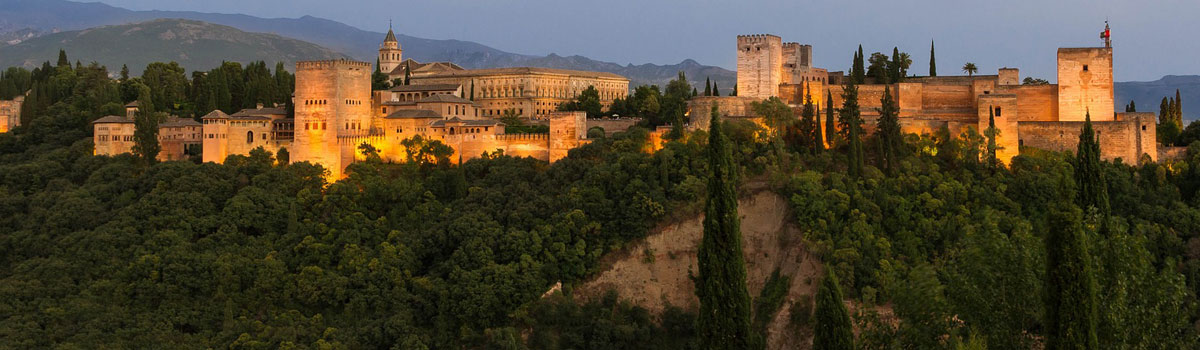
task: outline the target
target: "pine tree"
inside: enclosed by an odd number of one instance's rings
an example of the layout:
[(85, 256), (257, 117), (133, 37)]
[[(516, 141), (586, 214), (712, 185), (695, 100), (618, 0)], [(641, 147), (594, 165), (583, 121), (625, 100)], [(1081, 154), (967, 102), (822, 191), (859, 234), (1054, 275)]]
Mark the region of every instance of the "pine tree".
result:
[(879, 157), (882, 163), (882, 167), (890, 173), (893, 173), (898, 164), (899, 149), (902, 136), (898, 118), (899, 108), (896, 101), (890, 92), (890, 88), (885, 88), (884, 93), (881, 99), (881, 107), (877, 109), (880, 114), (877, 124), (876, 139), (880, 144), (880, 148), (882, 152)]
[(1046, 263), (1045, 300), (1045, 349), (1050, 350), (1073, 349), (1099, 349), (1096, 329), (1098, 321), (1096, 286), (1092, 270), (1092, 263), (1088, 248), (1087, 237), (1083, 231), (1081, 210), (1070, 202), (1068, 189), (1059, 189), (1068, 195), (1053, 204), (1048, 218), (1045, 242), (1047, 253)]
[(826, 112), (825, 124), (824, 131), (825, 141), (827, 145), (827, 148), (831, 149), (836, 148), (836, 138), (837, 134), (835, 118), (835, 114), (836, 108), (832, 107), (834, 103), (831, 92), (827, 90)]
[(930, 56), (929, 67), (929, 76), (936, 77), (937, 75), (936, 67), (935, 50), (934, 42), (931, 40)]
[(1080, 135), (1075, 163), (1075, 179), (1078, 190), (1078, 206), (1083, 209), (1095, 208), (1100, 214), (1106, 217), (1109, 213), (1110, 208), (1106, 182), (1104, 178), (1100, 158), (1100, 147), (1090, 120), (1090, 112), (1085, 117), (1085, 123)]
[(712, 88), (710, 79), (707, 76), (705, 85), (706, 89), (704, 91), (704, 96), (712, 96)]
[(822, 281), (817, 292), (814, 310), (813, 341), (813, 350), (849, 350), (854, 348), (853, 330), (849, 314), (843, 302), (843, 298), (838, 279), (831, 268), (825, 267), (826, 275)]
[(698, 252), (698, 265), (699, 275), (695, 277), (696, 293), (700, 301), (700, 308), (697, 318), (697, 332), (702, 349), (747, 349), (751, 346), (750, 315), (751, 305), (746, 283), (746, 272), (743, 255), (736, 189), (736, 166), (733, 161), (729, 142), (723, 133), (717, 105), (713, 104), (709, 132), (708, 156), (710, 173), (702, 239)]
[(130, 72), (129, 71), (128, 66), (123, 64), (120, 73), (120, 82), (123, 82), (128, 80), (130, 76), (129, 77)]
[[(712, 92), (712, 96), (721, 96), (720, 94), (719, 87), (718, 87), (716, 82), (713, 82)], [(733, 93), (729, 96), (736, 96), (737, 91), (736, 88), (736, 84)]]
[(843, 106), (840, 112), (839, 119), (839, 123), (850, 148), (848, 154), (848, 172), (852, 177), (857, 178), (862, 175), (862, 170), (864, 159), (861, 136), (862, 130), (861, 110), (857, 100), (858, 98), (858, 89), (857, 85), (851, 84), (846, 84), (843, 94)]
[(58, 56), (57, 65), (59, 67), (66, 67), (70, 68), (70, 63), (64, 50), (60, 49)]

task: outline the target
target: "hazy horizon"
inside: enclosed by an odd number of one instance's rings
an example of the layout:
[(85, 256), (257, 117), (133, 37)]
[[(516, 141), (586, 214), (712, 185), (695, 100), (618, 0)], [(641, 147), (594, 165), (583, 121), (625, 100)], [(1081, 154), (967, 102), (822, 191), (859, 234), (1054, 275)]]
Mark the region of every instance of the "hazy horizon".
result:
[(138, 10), (174, 10), (244, 14), (262, 17), (298, 17), (309, 15), (338, 21), (365, 30), (385, 32), (390, 18), (399, 33), (433, 39), (454, 39), (478, 42), (510, 53), (576, 55), (623, 64), (674, 64), (688, 59), (733, 70), (735, 35), (767, 33), (814, 46), (814, 65), (834, 71), (847, 70), (852, 53), (861, 42), (867, 53), (878, 51), (889, 55), (895, 45), (914, 59), (910, 74), (927, 74), (930, 40), (936, 40), (941, 75), (959, 74), (963, 62), (974, 62), (979, 68), (979, 74), (994, 74), (999, 67), (1020, 67), (1022, 77), (1032, 76), (1055, 81), (1055, 50), (1060, 47), (1102, 46), (1099, 34), (1107, 17), (1113, 26), (1115, 81), (1150, 81), (1166, 75), (1200, 74), (1187, 57), (1200, 51), (1195, 41), (1176, 40), (1184, 33), (1197, 31), (1200, 25), (1185, 16), (1200, 12), (1200, 4), (1174, 0), (1148, 4), (1101, 0), (983, 2), (969, 5), (949, 0), (924, 0), (907, 3), (873, 3), (863, 0), (829, 1), (682, 2), (674, 1), (639, 2), (624, 0), (588, 3), (544, 0), (483, 2), (460, 0), (398, 4), (394, 1), (368, 0), (334, 2), (307, 0), (281, 1), (102, 0), (109, 5)]

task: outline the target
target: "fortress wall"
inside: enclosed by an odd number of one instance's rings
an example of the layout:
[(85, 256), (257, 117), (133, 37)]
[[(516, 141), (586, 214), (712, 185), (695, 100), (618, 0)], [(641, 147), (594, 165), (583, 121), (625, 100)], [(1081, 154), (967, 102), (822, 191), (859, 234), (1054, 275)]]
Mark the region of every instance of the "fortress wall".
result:
[(1114, 119), (1112, 48), (1059, 48), (1058, 53), (1058, 68), (1057, 72), (1059, 101), (1059, 120), (1068, 121), (1083, 121), (1089, 111), (1093, 121), (1109, 121)]
[(624, 132), (642, 120), (639, 118), (625, 118), (623, 119), (587, 119), (586, 124), (587, 125), (586, 130), (590, 130), (595, 127), (598, 127), (603, 129), (606, 136), (611, 136), (617, 132)]
[(754, 98), (742, 96), (699, 96), (692, 99), (688, 102), (690, 125), (690, 129), (702, 129), (707, 130), (709, 122), (711, 118), (711, 108), (713, 103), (717, 103), (719, 111), (722, 117), (746, 117), (752, 115), (751, 103), (762, 100)]
[(917, 114), (921, 111), (922, 107), (924, 91), (924, 85), (915, 83), (898, 83), (896, 88), (901, 117), (910, 117)]
[(1014, 94), (1017, 96), (1017, 115), (1020, 121), (1054, 121), (1058, 120), (1058, 115), (1057, 111), (1058, 107), (1058, 91), (1056, 85), (1019, 85), (1008, 87), (1001, 87), (998, 92)]
[[(1139, 122), (1127, 121), (1105, 121), (1103, 122), (1093, 122), (1093, 128), (1097, 132), (1100, 145), (1102, 158), (1110, 161), (1120, 157), (1125, 163), (1134, 164), (1139, 160), (1139, 149), (1142, 153), (1153, 154), (1152, 158), (1157, 158), (1157, 148), (1144, 149), (1138, 143), (1152, 134), (1141, 132)], [(1025, 122), (1019, 123), (1020, 142), (1023, 147), (1032, 147), (1046, 150), (1075, 152), (1078, 146), (1078, 141), (1084, 122), (1074, 121), (1063, 121), (1059, 122)], [(1150, 127), (1147, 131), (1154, 129)]]
[(347, 122), (361, 123), (363, 127), (370, 126), (371, 106), (370, 75), (373, 67), (368, 63), (343, 60), (297, 62), (296, 70), (295, 107), (296, 111), (294, 148), (290, 151), (295, 162), (307, 161), (324, 166), (330, 173), (330, 179), (340, 179), (345, 166), (354, 159), (354, 149), (346, 147), (340, 147), (337, 138), (340, 133), (347, 130)]
[(975, 94), (973, 93), (971, 85), (951, 84), (928, 84), (923, 87), (921, 106), (922, 110), (946, 110), (961, 109), (965, 108), (973, 113), (975, 106)]
[(1006, 164), (1019, 153), (1019, 133), (1018, 126), (1019, 112), (1017, 106), (1017, 94), (989, 94), (980, 97), (977, 109), (978, 117), (977, 131), (986, 137), (990, 121), (994, 120), (998, 133), (996, 141), (998, 147), (997, 158)]

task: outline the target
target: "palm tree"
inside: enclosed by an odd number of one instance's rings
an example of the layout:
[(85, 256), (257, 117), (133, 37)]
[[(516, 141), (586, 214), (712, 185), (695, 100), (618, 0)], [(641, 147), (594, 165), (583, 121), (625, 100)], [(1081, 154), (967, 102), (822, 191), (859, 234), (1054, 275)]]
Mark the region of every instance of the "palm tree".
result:
[(974, 63), (968, 62), (962, 68), (962, 70), (968, 74), (969, 76), (973, 76), (974, 73), (978, 71), (977, 67)]

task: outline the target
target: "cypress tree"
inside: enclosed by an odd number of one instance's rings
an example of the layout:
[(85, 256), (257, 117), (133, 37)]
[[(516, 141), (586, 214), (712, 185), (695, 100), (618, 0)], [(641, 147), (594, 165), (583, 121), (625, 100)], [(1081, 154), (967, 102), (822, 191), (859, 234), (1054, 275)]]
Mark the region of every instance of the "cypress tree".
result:
[[(735, 85), (730, 96), (738, 96), (738, 88), (736, 84)], [(719, 90), (714, 89), (716, 97), (717, 96), (719, 96)]]
[[(713, 96), (720, 96), (719, 88), (718, 87), (716, 82), (713, 82), (712, 95)], [(736, 84), (732, 95), (730, 96), (736, 96)]]
[(806, 99), (802, 109), (801, 116), (798, 126), (798, 135), (796, 135), (800, 144), (805, 152), (812, 152), (816, 150), (820, 147), (820, 142), (814, 140), (814, 135), (819, 132), (820, 126), (819, 121), (816, 117), (813, 103), (810, 95), (805, 94)]
[[(815, 109), (813, 118), (814, 122), (814, 130), (812, 136), (812, 143), (814, 150), (821, 151), (825, 149), (824, 138), (824, 134), (821, 122), (821, 113), (819, 105)], [(808, 97), (810, 105), (811, 103), (811, 93)]]
[(1169, 112), (1169, 103), (1167, 97), (1163, 97), (1161, 103), (1160, 101), (1159, 122), (1160, 124), (1164, 124), (1171, 120)]
[(736, 166), (733, 161), (729, 142), (723, 133), (717, 105), (713, 103), (709, 132), (708, 157), (710, 173), (702, 239), (698, 252), (698, 264), (699, 274), (695, 279), (696, 293), (700, 301), (700, 308), (697, 318), (697, 331), (702, 349), (747, 349), (751, 346), (750, 315), (751, 305), (746, 283), (746, 272), (743, 255), (736, 192)]
[(1177, 89), (1175, 93), (1175, 120), (1176, 124), (1182, 128), (1182, 102), (1179, 89)]
[(406, 61), (405, 68), (405, 72), (404, 79), (403, 81), (404, 85), (410, 85), (411, 81), (410, 82), (411, 75), (411, 71), (408, 63)]
[(862, 124), (860, 107), (857, 100), (858, 96), (858, 89), (856, 85), (852, 84), (846, 84), (843, 94), (843, 106), (840, 111), (839, 122), (850, 148), (848, 154), (848, 171), (852, 177), (857, 178), (862, 175), (863, 160), (864, 156), (861, 142)]
[(894, 47), (893, 52), (891, 59), (890, 65), (888, 68), (889, 78), (890, 82), (895, 83), (900, 82), (903, 77), (900, 59), (900, 54), (898, 50), (898, 47)]
[(826, 275), (818, 289), (816, 297), (814, 311), (813, 342), (812, 350), (848, 350), (853, 349), (853, 331), (849, 314), (843, 302), (842, 292), (836, 275), (831, 268), (825, 267)]
[(468, 98), (472, 101), (476, 100), (475, 99), (475, 83), (473, 79), (471, 82), (470, 98)]
[(699, 92), (698, 92), (697, 88), (693, 87), (692, 93), (691, 93), (693, 97), (698, 96), (699, 96)]
[(70, 67), (70, 63), (64, 50), (60, 49), (58, 56), (57, 65), (59, 67)]
[(998, 148), (996, 140), (1000, 131), (995, 126), (995, 108), (989, 105), (989, 125), (987, 129), (984, 133), (987, 139), (986, 154), (987, 159), (986, 161), (989, 167), (994, 168), (998, 167), (997, 152)]
[(157, 138), (160, 121), (154, 110), (154, 106), (151, 100), (151, 93), (149, 88), (143, 85), (139, 87), (138, 111), (135, 116), (134, 121), (135, 126), (134, 135), (134, 144), (131, 151), (136, 155), (146, 164), (153, 164), (160, 150), (160, 146)]
[(712, 88), (710, 79), (707, 76), (705, 86), (706, 88), (704, 92), (704, 96), (712, 96)]
[(884, 93), (881, 99), (881, 107), (877, 109), (880, 114), (877, 124), (876, 138), (880, 145), (881, 152), (880, 159), (882, 163), (882, 167), (890, 173), (892, 173), (898, 165), (898, 150), (902, 138), (898, 117), (899, 108), (889, 89), (885, 88)]
[(1084, 210), (1094, 207), (1098, 212), (1106, 217), (1109, 213), (1110, 208), (1107, 190), (1100, 159), (1100, 147), (1090, 120), (1090, 113), (1085, 116), (1085, 123), (1080, 135), (1075, 163), (1075, 179), (1078, 190), (1077, 205)]
[(123, 64), (120, 73), (120, 82), (123, 82), (129, 79), (129, 75), (130, 73), (128, 68), (127, 65)]
[(929, 76), (933, 77), (937, 76), (936, 68), (935, 49), (934, 41), (931, 40), (930, 56), (929, 67)]
[(853, 84), (860, 84), (865, 83), (865, 74), (864, 57), (863, 50), (861, 44), (860, 44), (854, 58), (851, 76)]
[[(1096, 330), (1098, 318), (1096, 299), (1096, 286), (1092, 271), (1092, 263), (1082, 224), (1082, 211), (1072, 203), (1068, 195), (1053, 204), (1048, 218), (1046, 239), (1047, 265), (1045, 287), (1045, 337), (1047, 350), (1076, 349), (1099, 349)], [(1060, 192), (1069, 193), (1067, 189), (1061, 189)]]
[(831, 92), (827, 90), (826, 112), (824, 136), (828, 148), (832, 149), (836, 147), (835, 139), (837, 134), (836, 132), (835, 113), (836, 108), (832, 107), (834, 103)]

